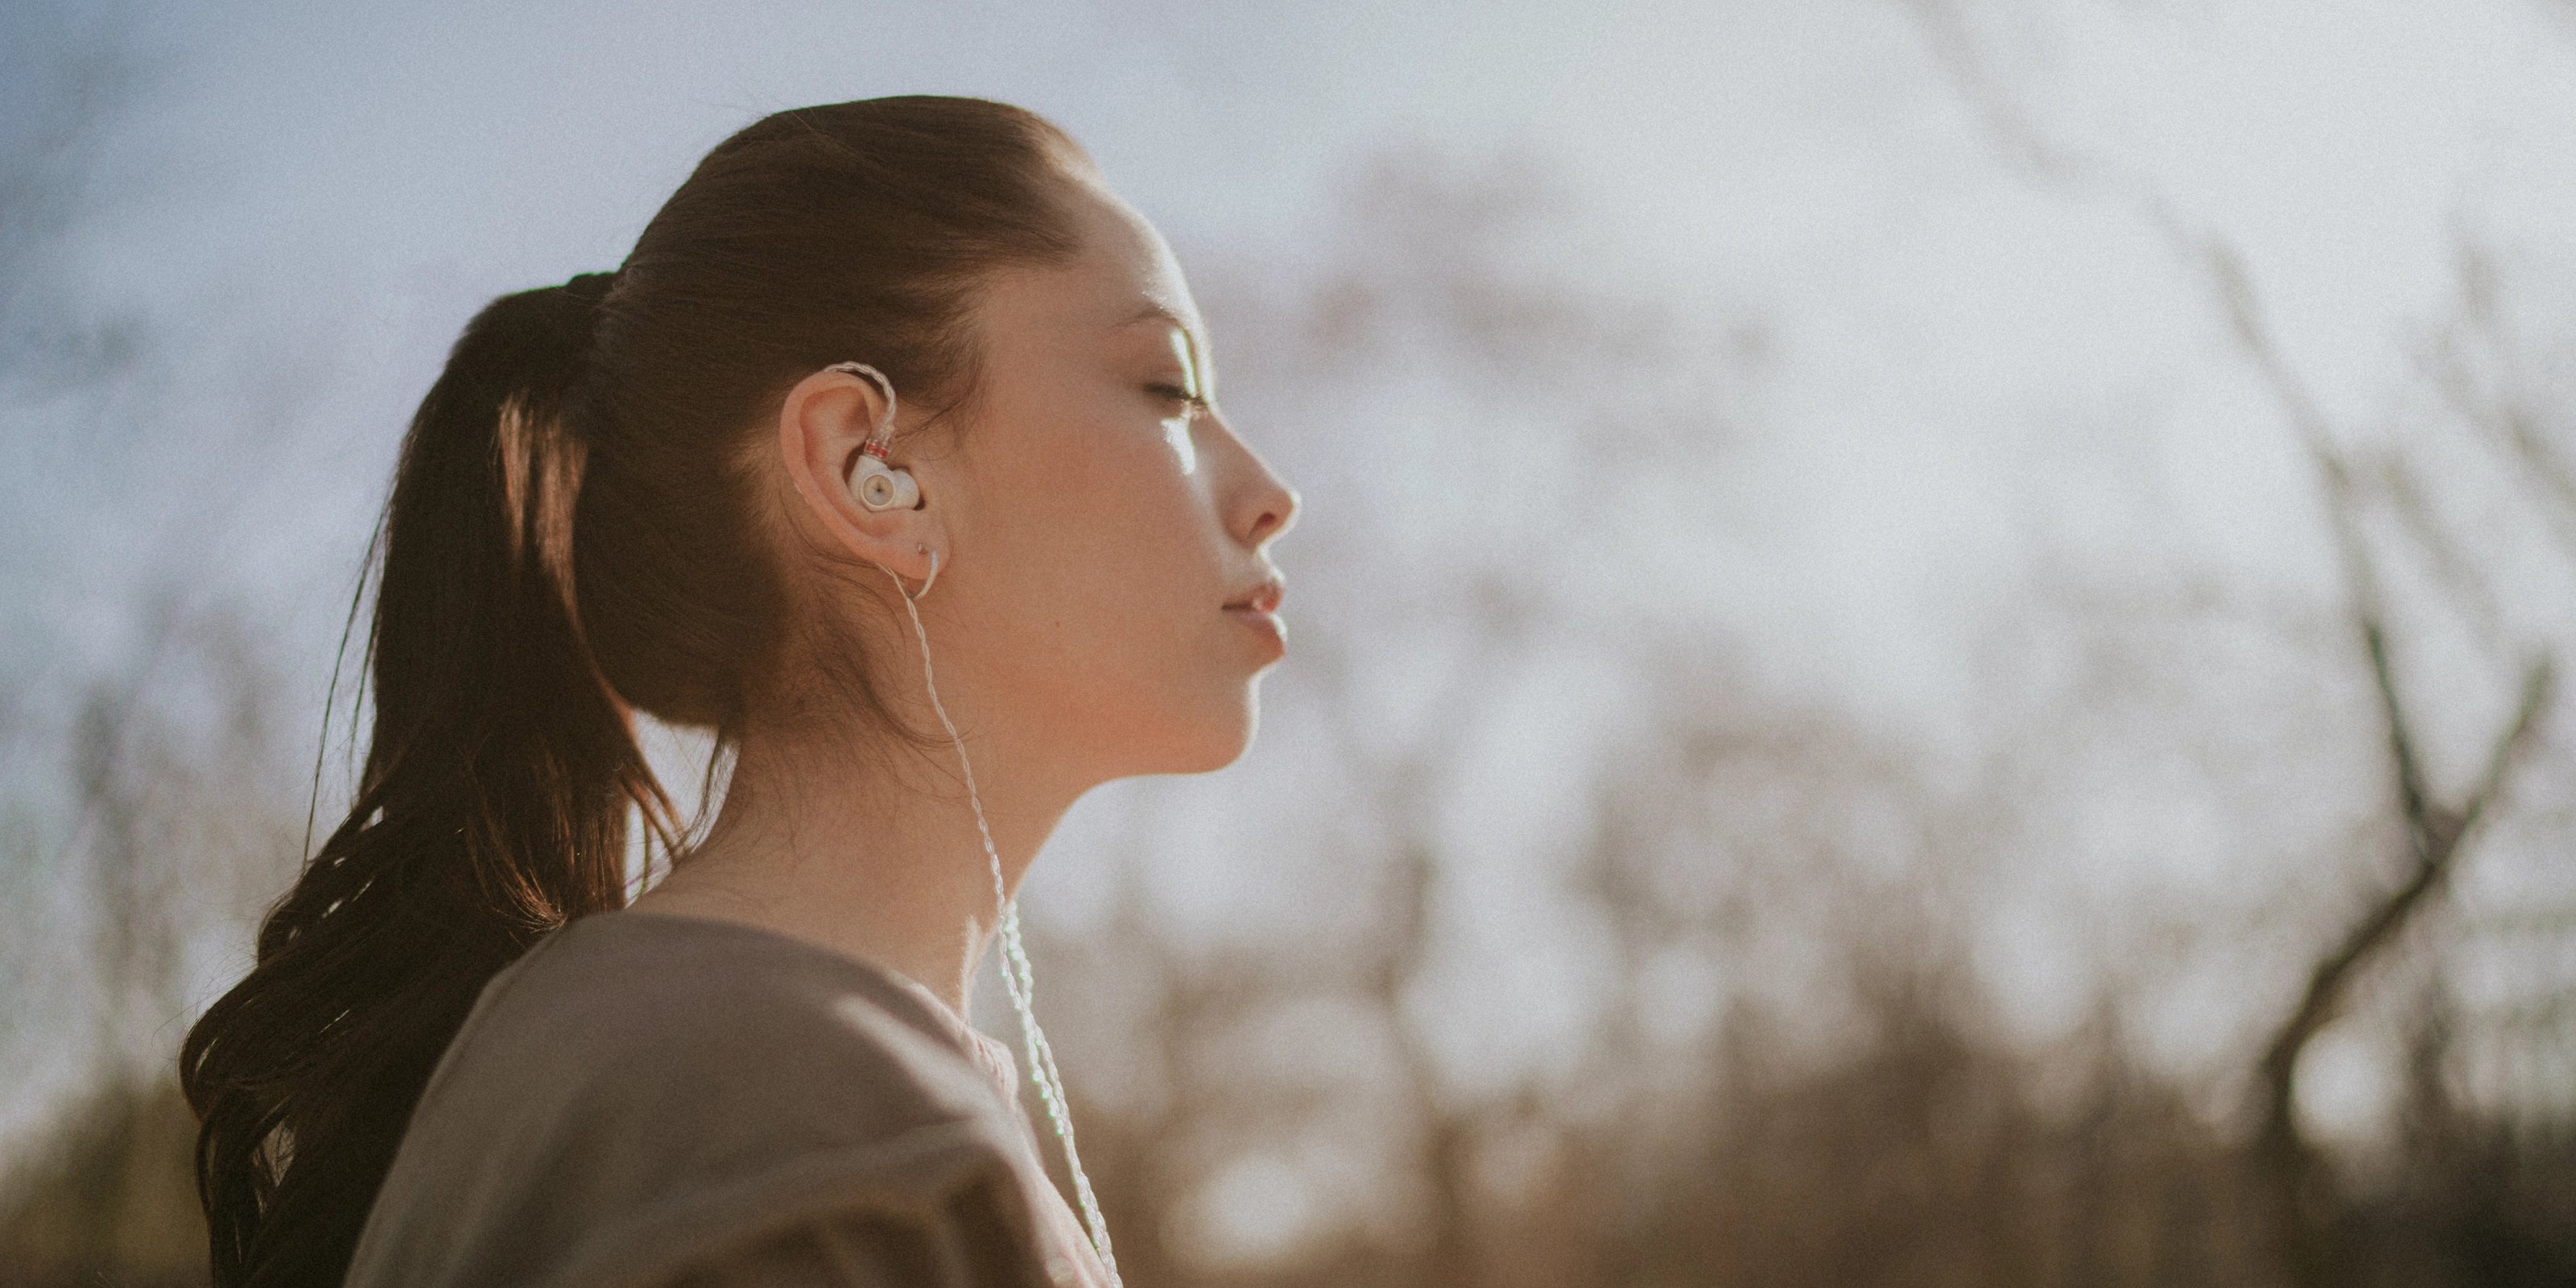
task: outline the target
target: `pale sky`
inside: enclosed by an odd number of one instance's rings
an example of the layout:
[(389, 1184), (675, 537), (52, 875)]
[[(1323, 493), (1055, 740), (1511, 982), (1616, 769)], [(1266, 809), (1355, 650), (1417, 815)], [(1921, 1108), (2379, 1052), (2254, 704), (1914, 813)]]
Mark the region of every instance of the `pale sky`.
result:
[[(1951, 584), (2018, 560), (2026, 510), (2058, 487), (2032, 421), (2155, 419), (2160, 469), (2182, 476), (2188, 530), (2227, 562), (2304, 561), (2298, 479), (2247, 385), (2191, 278), (2120, 202), (2048, 191), (2011, 172), (1894, 0), (1559, 8), (1532, 4), (774, 6), (719, 22), (689, 5), (168, 6), (130, 24), (145, 82), (101, 156), (105, 208), (80, 233), (71, 274), (85, 295), (151, 317), (174, 452), (255, 453), (273, 469), (223, 471), (144, 505), (74, 499), (111, 529), (33, 561), (111, 595), (117, 568), (187, 548), (210, 562), (189, 574), (299, 587), (347, 566), (407, 411), (463, 317), (492, 294), (615, 264), (643, 219), (704, 148), (757, 113), (799, 103), (904, 91), (986, 93), (1048, 112), (1087, 143), (1119, 188), (1183, 246), (1256, 247), (1294, 257), (1332, 183), (1365, 149), (1420, 140), (1463, 150), (1521, 147), (1564, 170), (1587, 236), (1562, 267), (1717, 317), (1762, 314), (1778, 329), (1781, 360), (1766, 400), (1779, 456), (1719, 514), (1676, 515), (1793, 546), (1798, 617), (1865, 671), (1909, 673), (1916, 697), (1940, 688), (1937, 657), (1872, 654), (1887, 611), (1942, 616), (1947, 607), (1907, 602), (1935, 556)], [(2238, 238), (2331, 410), (2364, 419), (2386, 400), (2409, 331), (2443, 306), (2451, 232), (2464, 226), (2566, 261), (2571, 239), (2555, 216), (2576, 206), (2576, 39), (2537, 2), (2461, 4), (2012, 4), (1982, 7), (1981, 41), (2034, 121), (2061, 144), (2163, 186), (2186, 219)], [(1661, 596), (1688, 570), (1654, 570), (1635, 592)]]

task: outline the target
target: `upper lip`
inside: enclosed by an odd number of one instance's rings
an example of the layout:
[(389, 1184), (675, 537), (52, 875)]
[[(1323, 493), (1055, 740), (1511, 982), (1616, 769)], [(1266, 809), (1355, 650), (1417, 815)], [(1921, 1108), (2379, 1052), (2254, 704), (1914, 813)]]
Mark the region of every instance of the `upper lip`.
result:
[(1284, 596), (1284, 577), (1274, 574), (1231, 599), (1223, 606), (1228, 609), (1245, 608), (1260, 612), (1276, 611)]

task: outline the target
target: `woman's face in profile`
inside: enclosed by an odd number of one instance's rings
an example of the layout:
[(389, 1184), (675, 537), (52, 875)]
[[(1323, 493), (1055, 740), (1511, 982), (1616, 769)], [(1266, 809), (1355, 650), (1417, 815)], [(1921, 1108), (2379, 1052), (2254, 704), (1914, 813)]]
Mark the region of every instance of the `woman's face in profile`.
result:
[(1217, 391), (1199, 313), (1171, 252), (1153, 226), (1094, 180), (1074, 184), (1084, 248), (1071, 264), (1004, 272), (990, 282), (978, 312), (985, 361), (982, 413), (949, 462), (959, 483), (947, 522), (954, 544), (956, 636), (979, 676), (1077, 759), (1087, 777), (1199, 772), (1231, 764), (1249, 744), (1258, 721), (1257, 677), (1284, 654), (1285, 641), (1256, 616), (1227, 609), (1274, 575), (1268, 545), (1293, 522), (1298, 498), (1210, 405)]

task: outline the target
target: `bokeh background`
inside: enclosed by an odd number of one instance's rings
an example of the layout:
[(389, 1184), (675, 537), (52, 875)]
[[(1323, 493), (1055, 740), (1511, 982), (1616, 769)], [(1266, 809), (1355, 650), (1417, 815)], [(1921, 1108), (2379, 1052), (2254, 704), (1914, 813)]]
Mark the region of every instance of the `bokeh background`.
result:
[[(974, 93), (1029, 105), (1069, 128), (1175, 245), (1207, 315), (1231, 418), (1305, 499), (1281, 546), (1293, 632), (1252, 753), (1222, 773), (1113, 783), (1071, 815), (1024, 891), (1049, 1019), (1128, 1281), (1141, 1285), (2565, 1284), (2576, 1281), (2576, 412), (2576, 6), (2554, 0), (1700, 0), (1683, 3), (791, 3), (13, 4), (0, 30), (0, 1284), (201, 1283), (174, 1052), (189, 1020), (245, 968), (249, 930), (342, 802), (355, 755), (348, 615), (404, 422), (467, 316), (493, 295), (609, 267), (704, 149), (766, 110), (896, 92)], [(659, 742), (681, 784), (704, 748), (678, 733)]]

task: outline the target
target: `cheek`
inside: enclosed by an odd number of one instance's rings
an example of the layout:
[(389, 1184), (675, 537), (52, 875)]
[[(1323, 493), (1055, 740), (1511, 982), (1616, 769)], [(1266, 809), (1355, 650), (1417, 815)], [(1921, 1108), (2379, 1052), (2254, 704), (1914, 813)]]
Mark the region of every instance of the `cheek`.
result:
[(1223, 581), (1202, 562), (1205, 545), (1185, 523), (1145, 521), (1149, 514), (1186, 518), (1177, 484), (1167, 481), (1109, 512), (1091, 514), (1102, 539), (1064, 542), (1058, 560), (1066, 574), (1047, 620), (1048, 646), (1025, 656), (1019, 698), (1064, 753), (1111, 775), (1200, 772), (1222, 767), (1238, 757), (1251, 736), (1251, 680), (1260, 659), (1255, 635), (1222, 612)]
[(1173, 460), (1180, 475), (1196, 479), (1198, 472), (1197, 450), (1188, 419), (1173, 419), (1162, 422), (1166, 450)]
[(1026, 676), (1030, 683), (1054, 690), (1119, 691), (1117, 701), (1130, 703), (1187, 681), (1184, 675), (1220, 627), (1237, 627), (1220, 613), (1223, 571), (1207, 532), (1209, 506), (1199, 494), (1200, 477), (1181, 468), (1189, 436), (1183, 431), (1178, 446), (1149, 427), (1126, 426), (1086, 436), (1068, 435), (1025, 457), (1028, 467), (994, 497), (1007, 545), (993, 553), (1007, 564), (1004, 615), (1012, 637), (1039, 645), (1019, 654), (1050, 674)]

